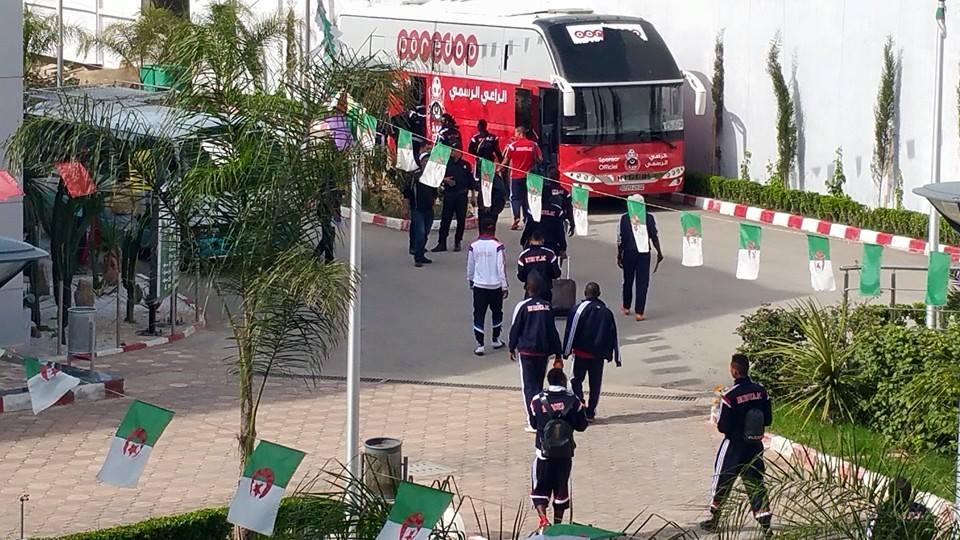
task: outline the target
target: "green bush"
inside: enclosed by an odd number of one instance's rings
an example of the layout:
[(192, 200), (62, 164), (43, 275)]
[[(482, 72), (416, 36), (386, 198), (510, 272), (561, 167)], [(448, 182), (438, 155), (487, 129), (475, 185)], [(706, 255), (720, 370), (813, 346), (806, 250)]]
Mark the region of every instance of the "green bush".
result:
[(768, 351), (775, 340), (787, 340), (798, 343), (803, 337), (796, 320), (788, 310), (763, 304), (755, 313), (741, 317), (741, 322), (735, 332), (743, 341), (738, 351), (747, 355), (751, 362), (751, 377), (767, 387), (775, 395), (779, 386), (777, 372), (784, 358), (780, 355)]
[[(784, 188), (778, 185), (764, 185), (751, 181), (714, 176), (690, 174), (686, 177), (684, 191), (689, 194), (713, 198), (790, 213), (913, 238), (925, 238), (927, 234), (928, 215), (908, 210), (884, 208), (871, 209), (846, 197), (840, 197)], [(941, 220), (940, 241), (945, 244), (960, 245), (960, 237), (945, 220)]]

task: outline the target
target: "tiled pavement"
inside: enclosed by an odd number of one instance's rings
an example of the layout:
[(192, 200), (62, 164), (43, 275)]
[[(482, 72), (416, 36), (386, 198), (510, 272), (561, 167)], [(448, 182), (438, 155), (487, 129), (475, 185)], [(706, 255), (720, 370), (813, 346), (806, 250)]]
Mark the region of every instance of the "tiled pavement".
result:
[[(37, 417), (28, 411), (2, 415), (0, 424), (0, 538), (14, 537), (19, 528), (19, 494), (30, 493), (26, 522), (28, 535), (51, 535), (133, 522), (149, 517), (227, 504), (238, 477), (236, 438), (238, 412), (235, 387), (222, 362), (224, 340), (216, 333), (202, 332), (189, 341), (110, 358), (105, 367), (125, 374), (129, 394), (172, 409), (178, 413), (155, 449), (138, 489), (123, 490), (99, 484), (95, 479), (113, 433), (126, 408), (127, 400), (110, 400), (50, 409)], [(703, 515), (717, 438), (706, 422), (707, 409), (698, 403), (604, 397), (600, 412), (607, 418), (580, 436), (573, 481), (576, 520), (611, 527), (623, 527), (637, 512), (654, 512), (687, 526)], [(404, 384), (364, 384), (361, 394), (361, 438), (387, 435), (401, 438), (411, 463), (431, 463), (452, 470), (462, 491), (484, 502), (488, 515), (495, 516), (502, 504), (508, 521), (528, 490), (532, 440), (524, 431), (518, 392)], [(330, 460), (343, 459), (344, 391), (342, 383), (305, 384), (301, 379), (275, 379), (269, 384), (259, 418), (260, 436), (309, 452), (294, 481), (317, 473)], [(469, 529), (474, 530), (472, 511), (463, 515)]]

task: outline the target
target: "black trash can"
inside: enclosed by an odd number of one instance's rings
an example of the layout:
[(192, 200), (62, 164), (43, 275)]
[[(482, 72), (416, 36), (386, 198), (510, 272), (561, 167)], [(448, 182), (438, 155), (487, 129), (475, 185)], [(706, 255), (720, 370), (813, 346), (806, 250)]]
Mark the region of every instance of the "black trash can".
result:
[(398, 486), (402, 478), (402, 440), (386, 437), (370, 438), (364, 442), (363, 469), (363, 481), (368, 488), (379, 493), (387, 500), (395, 499)]

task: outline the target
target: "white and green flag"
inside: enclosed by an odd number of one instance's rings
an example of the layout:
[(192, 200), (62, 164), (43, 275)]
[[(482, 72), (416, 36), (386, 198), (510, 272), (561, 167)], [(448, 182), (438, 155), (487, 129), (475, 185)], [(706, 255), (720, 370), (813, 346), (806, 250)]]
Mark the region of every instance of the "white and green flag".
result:
[(391, 509), (386, 522), (375, 540), (427, 540), (436, 524), (452, 501), (453, 495), (450, 493), (408, 482), (401, 482), (398, 489), (395, 502)]
[(399, 129), (397, 139), (396, 162), (395, 167), (401, 171), (410, 172), (416, 171), (419, 168), (414, 155), (413, 144), (413, 134), (409, 131), (403, 129)]
[(373, 148), (376, 144), (376, 133), (377, 121), (375, 117), (369, 114), (364, 113), (361, 118), (361, 123), (358, 129), (358, 138), (361, 145), (364, 149), (369, 150)]
[(830, 243), (828, 238), (817, 235), (808, 235), (808, 254), (812, 288), (819, 292), (836, 290), (836, 284), (831, 261), (830, 250)]
[(174, 412), (137, 400), (130, 405), (113, 438), (106, 458), (97, 476), (101, 482), (119, 487), (135, 488), (157, 441), (173, 417)]
[(584, 525), (576, 524), (558, 524), (545, 527), (540, 534), (532, 536), (527, 540), (601, 540), (623, 536), (623, 533), (610, 531)]
[(433, 148), (429, 158), (420, 177), (419, 182), (434, 188), (438, 188), (441, 184), (445, 176), (447, 164), (451, 153), (451, 147), (438, 143)]
[(646, 223), (646, 205), (644, 199), (641, 195), (631, 195), (627, 200), (627, 207), (632, 233), (639, 253), (648, 253), (650, 250), (648, 229)]
[(589, 193), (589, 188), (580, 184), (573, 184), (571, 194), (574, 222), (576, 232), (577, 236), (588, 236), (588, 215)]
[(491, 161), (482, 157), (478, 157), (480, 165), (480, 175), (481, 195), (482, 203), (484, 208), (490, 208), (492, 203), (492, 194), (495, 175), (495, 164)]
[(303, 452), (266, 441), (260, 441), (245, 465), (244, 470), (228, 512), (227, 522), (268, 536), (272, 535), (281, 499), (290, 480), (305, 455)]
[(740, 223), (739, 240), (738, 263), (736, 274), (736, 279), (747, 280), (756, 280), (759, 274), (760, 262), (761, 228), (755, 225)]
[(526, 178), (528, 209), (534, 222), (540, 222), (542, 211), (542, 207), (543, 177), (539, 175), (528, 172)]
[(33, 411), (35, 415), (52, 406), (67, 393), (80, 384), (80, 379), (62, 372), (57, 364), (50, 362), (42, 363), (34, 358), (25, 358), (24, 363), (29, 394)]
[(692, 212), (681, 212), (680, 219), (683, 233), (682, 246), (682, 258), (681, 265), (687, 267), (698, 267), (703, 266), (703, 251), (702, 224), (701, 217), (698, 213)]
[(941, 306), (946, 305), (948, 299), (949, 281), (949, 276), (951, 264), (951, 258), (950, 254), (941, 252), (931, 251), (929, 255), (925, 301), (926, 305)]

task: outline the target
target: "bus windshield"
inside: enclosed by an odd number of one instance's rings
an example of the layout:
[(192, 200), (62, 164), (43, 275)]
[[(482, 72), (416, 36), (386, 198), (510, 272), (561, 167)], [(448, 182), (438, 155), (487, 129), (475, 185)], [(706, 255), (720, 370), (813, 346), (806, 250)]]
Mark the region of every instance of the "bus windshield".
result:
[(563, 116), (561, 143), (569, 144), (632, 143), (665, 137), (670, 132), (683, 131), (683, 107), (680, 85), (638, 85), (615, 87), (576, 87), (576, 115), (571, 117)]

